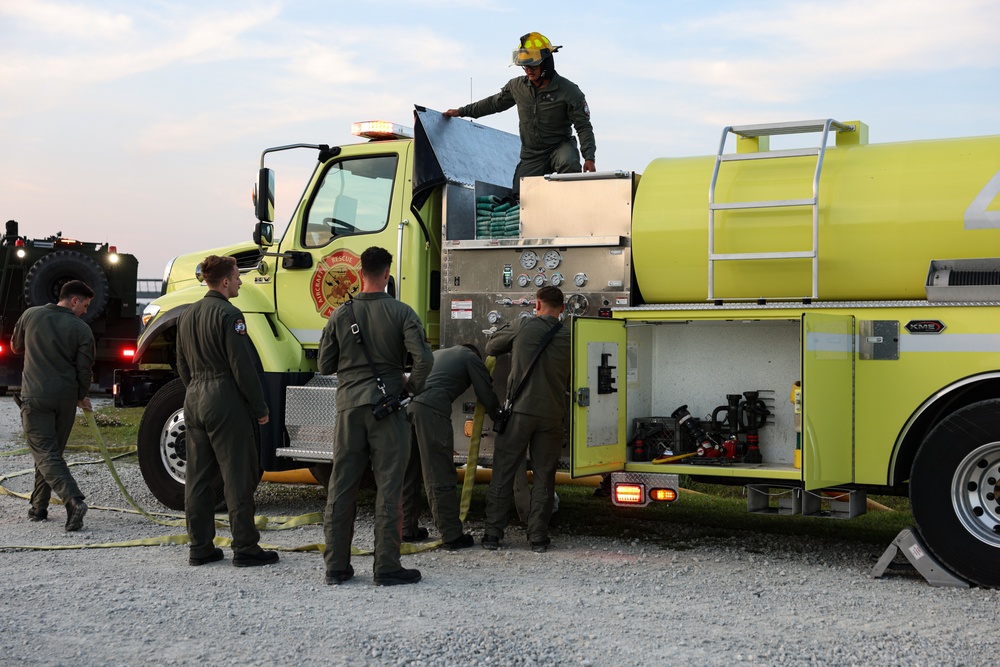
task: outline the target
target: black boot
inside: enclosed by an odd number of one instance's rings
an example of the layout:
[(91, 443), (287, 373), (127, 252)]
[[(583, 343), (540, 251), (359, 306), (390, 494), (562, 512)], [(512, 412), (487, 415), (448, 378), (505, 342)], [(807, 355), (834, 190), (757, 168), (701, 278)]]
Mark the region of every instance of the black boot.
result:
[(88, 509), (87, 505), (82, 498), (73, 498), (68, 500), (65, 504), (67, 511), (67, 518), (65, 526), (67, 532), (79, 531), (83, 526), (83, 519)]
[(267, 550), (260, 550), (255, 553), (248, 553), (242, 552), (234, 554), (233, 563), (234, 567), (245, 567), (260, 566), (276, 563), (280, 560), (277, 551)]

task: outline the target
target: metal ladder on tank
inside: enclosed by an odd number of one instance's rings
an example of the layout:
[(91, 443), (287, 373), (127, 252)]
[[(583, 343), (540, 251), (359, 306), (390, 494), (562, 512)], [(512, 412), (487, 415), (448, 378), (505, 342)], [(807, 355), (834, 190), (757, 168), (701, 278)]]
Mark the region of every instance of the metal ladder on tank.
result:
[[(810, 259), (812, 264), (812, 287), (810, 296), (786, 297), (770, 297), (775, 300), (800, 300), (807, 302), (818, 299), (819, 194), (820, 178), (830, 130), (841, 132), (854, 130), (856, 126), (839, 122), (833, 119), (814, 120), (724, 127), (712, 175), (709, 193), (708, 268), (708, 300), (721, 304), (723, 300), (715, 295), (715, 262), (726, 261), (801, 259)], [(715, 252), (715, 211), (722, 211), (806, 206), (812, 207), (812, 248), (808, 250), (784, 252), (719, 253)], [(812, 198), (716, 203), (716, 188), (721, 165), (725, 162), (756, 160), (796, 158), (815, 156), (817, 160), (813, 176)], [(808, 148), (723, 154), (729, 133), (746, 138), (781, 135), (823, 132), (819, 148)], [(747, 297), (729, 300), (743, 301), (756, 300), (763, 302), (763, 298)]]

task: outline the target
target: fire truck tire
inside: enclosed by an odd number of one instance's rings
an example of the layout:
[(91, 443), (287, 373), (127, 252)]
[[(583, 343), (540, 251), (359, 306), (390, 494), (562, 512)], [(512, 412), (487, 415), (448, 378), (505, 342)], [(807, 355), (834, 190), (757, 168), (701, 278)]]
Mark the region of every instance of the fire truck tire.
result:
[[(329, 483), (332, 472), (332, 463), (314, 463), (309, 466), (310, 471), (325, 492), (329, 487)], [(362, 489), (375, 488), (375, 481), (373, 472), (369, 466), (365, 471), (358, 487)]]
[(81, 280), (93, 289), (95, 294), (86, 313), (80, 318), (88, 324), (102, 315), (108, 304), (110, 289), (108, 279), (101, 267), (90, 257), (76, 251), (68, 250), (61, 250), (44, 255), (33, 264), (25, 276), (24, 295), (28, 306), (37, 306), (57, 302), (59, 292), (63, 284), (72, 280)]
[[(146, 484), (157, 500), (169, 508), (180, 511), (184, 510), (184, 482), (186, 470), (186, 442), (183, 406), (185, 393), (184, 383), (178, 378), (171, 381), (154, 393), (141, 418), (137, 438), (137, 452), (140, 469)], [(217, 508), (226, 509), (221, 476), (215, 483)]]
[(910, 501), (916, 525), (927, 546), (940, 561), (960, 577), (984, 587), (1000, 589), (1000, 569), (996, 566), (1000, 557), (1000, 400), (993, 399), (971, 404), (949, 415), (930, 432), (918, 450), (911, 470), (910, 485)]

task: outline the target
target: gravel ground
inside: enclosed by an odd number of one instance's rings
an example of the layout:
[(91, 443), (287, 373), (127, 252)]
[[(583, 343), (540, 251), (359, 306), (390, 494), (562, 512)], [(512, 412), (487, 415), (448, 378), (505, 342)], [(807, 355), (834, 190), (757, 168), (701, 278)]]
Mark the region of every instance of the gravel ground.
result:
[[(777, 535), (724, 536), (678, 550), (637, 539), (617, 540), (553, 531), (554, 548), (542, 556), (529, 551), (523, 530), (513, 529), (497, 553), (475, 548), (455, 553), (431, 551), (404, 557), (404, 566), (420, 568), (425, 579), (415, 586), (374, 587), (370, 575), (371, 557), (354, 557), (358, 577), (342, 586), (325, 586), (322, 559), (316, 552), (283, 553), (279, 564), (260, 568), (232, 568), (230, 560), (197, 568), (188, 567), (186, 545), (53, 551), (17, 549), (0, 550), (0, 665), (539, 665), (690, 664), (982, 665), (994, 662), (1000, 644), (995, 630), (1000, 591), (932, 588), (916, 576), (895, 574), (876, 581), (868, 577), (879, 551), (866, 544), (845, 542), (821, 551), (807, 541)], [(47, 523), (26, 521), (27, 501), (0, 494), (0, 545), (95, 545), (182, 533), (183, 529), (160, 527), (136, 515), (91, 509), (80, 533), (64, 533), (64, 510), (54, 505)], [(296, 515), (321, 509), (323, 497), (319, 487), (263, 484), (258, 493), (258, 512), (269, 516)], [(92, 506), (126, 507), (103, 464), (73, 468)], [(17, 410), (9, 397), (0, 399), (0, 453), (22, 447)], [(291, 547), (323, 542), (320, 526), (311, 526), (263, 534), (263, 542)], [(137, 502), (148, 509), (161, 508), (144, 486), (136, 463), (122, 462), (118, 469)], [(372, 526), (370, 509), (361, 508), (355, 545), (370, 549)], [(0, 476), (31, 467), (30, 456), (0, 456)], [(30, 474), (3, 482), (12, 491), (30, 491)], [(482, 508), (473, 507), (472, 531), (480, 537)], [(95, 455), (73, 453), (70, 460), (93, 460)]]

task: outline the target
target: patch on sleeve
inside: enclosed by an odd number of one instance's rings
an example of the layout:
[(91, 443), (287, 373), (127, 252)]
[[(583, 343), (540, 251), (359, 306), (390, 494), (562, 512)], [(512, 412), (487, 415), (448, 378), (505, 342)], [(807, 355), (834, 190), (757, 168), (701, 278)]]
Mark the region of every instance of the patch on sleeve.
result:
[(589, 105), (585, 102), (583, 106), (583, 111), (587, 118), (590, 118), (590, 114)]
[(246, 335), (247, 329), (244, 319), (237, 319), (234, 324), (234, 330), (236, 334), (242, 335)]

